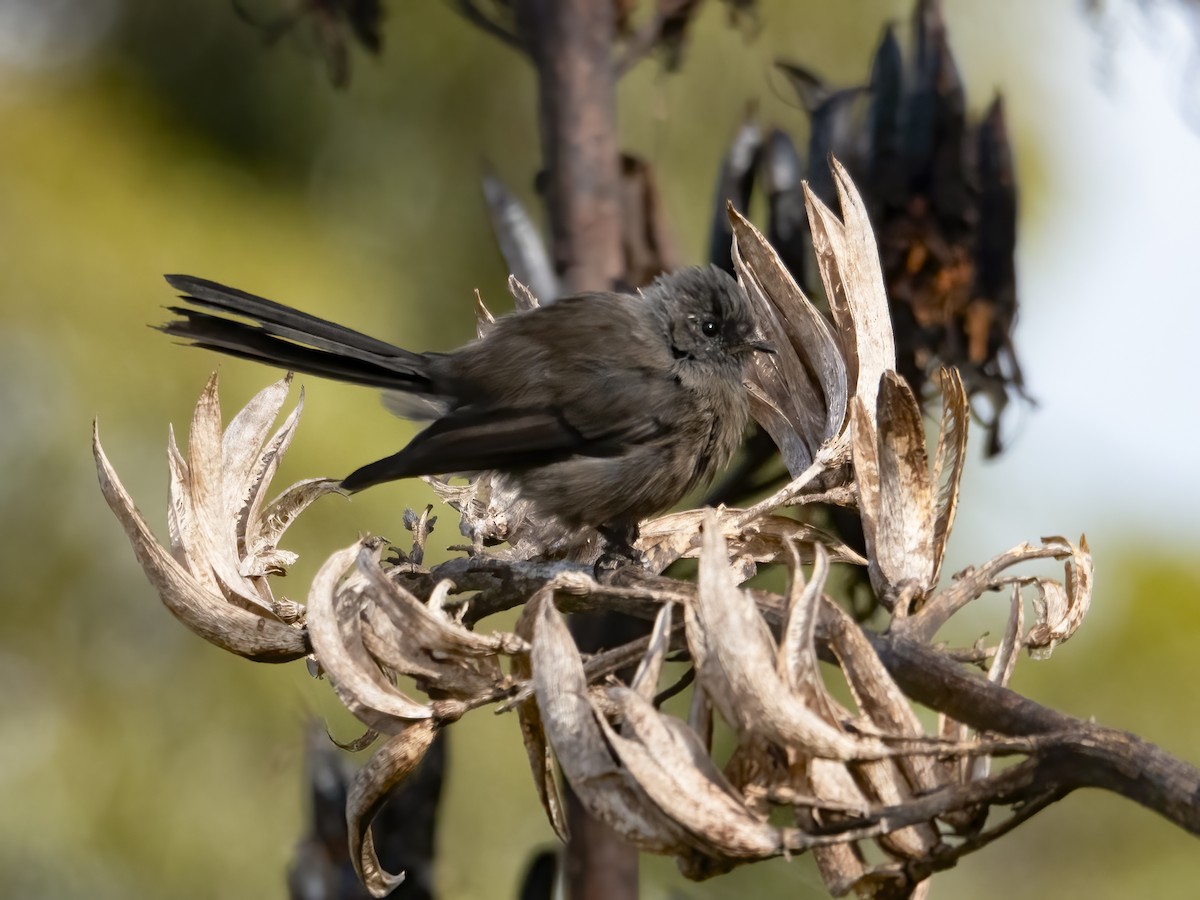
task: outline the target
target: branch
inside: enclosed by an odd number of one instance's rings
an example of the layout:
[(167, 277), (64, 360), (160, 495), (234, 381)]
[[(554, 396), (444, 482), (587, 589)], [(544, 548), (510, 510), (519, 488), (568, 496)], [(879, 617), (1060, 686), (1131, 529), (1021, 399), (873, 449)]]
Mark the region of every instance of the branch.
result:
[(613, 4), (594, 0), (522, 0), (516, 4), (517, 28), (538, 72), (540, 125), (547, 198), (556, 266), (568, 293), (611, 289), (623, 272), (620, 234), (620, 201), (614, 72), (611, 57), (615, 28)]
[(490, 17), (480, 9), (475, 0), (455, 0), (453, 7), (459, 14), (469, 22), (508, 46), (525, 53), (527, 50), (519, 35)]
[[(1063, 795), (1083, 786), (1112, 791), (1156, 812), (1191, 833), (1200, 834), (1200, 770), (1131, 733), (1085, 721), (1048, 708), (981, 677), (947, 653), (896, 635), (878, 635), (864, 630), (881, 660), (904, 693), (911, 699), (982, 732), (1024, 737), (1054, 735), (1044, 746), (1031, 769), (1028, 797), (1054, 792)], [(664, 602), (689, 604), (696, 595), (696, 585), (644, 572), (632, 565), (616, 571), (610, 584), (594, 580), (590, 567), (565, 562), (509, 561), (478, 557), (450, 560), (423, 577), (430, 585), (443, 577), (454, 580), (459, 591), (480, 591), (472, 598), (464, 619), (468, 623), (519, 605), (540, 588), (553, 583), (558, 589), (559, 607), (570, 612), (609, 610), (651, 621)], [(780, 627), (784, 613), (782, 597), (755, 590), (752, 594), (772, 628)], [(997, 775), (993, 781), (972, 782), (974, 803), (987, 796), (988, 785), (1004, 785)], [(831, 622), (823, 616), (817, 626), (817, 639), (826, 646)], [(937, 806), (951, 801), (932, 793), (921, 801)], [(906, 816), (904, 822), (929, 820), (927, 810), (913, 818)], [(629, 648), (617, 648), (621, 658), (629, 658), (637, 652)], [(1011, 779), (1020, 766), (1001, 774)]]
[(978, 676), (939, 651), (907, 639), (886, 635), (870, 635), (875, 650), (906, 696), (981, 731), (1023, 736), (1056, 733), (1061, 737), (1042, 760), (1044, 785), (1057, 784), (1069, 790), (1081, 787), (1097, 787), (1131, 799), (1194, 834), (1200, 834), (1200, 770), (1131, 733), (1085, 721), (1048, 708)]
[(626, 43), (625, 51), (615, 65), (615, 71), (618, 78), (624, 75), (654, 50), (662, 37), (664, 26), (671, 17), (687, 12), (688, 7), (698, 6), (697, 0), (658, 0), (652, 15)]
[[(611, 290), (622, 277), (624, 266), (621, 237), (621, 200), (614, 72), (611, 55), (616, 32), (615, 5), (609, 0), (515, 0), (517, 29), (538, 73), (539, 119), (548, 211), (556, 273), (567, 294)], [(620, 900), (637, 896), (638, 853), (611, 829), (588, 816), (577, 801), (567, 802), (571, 835), (566, 858), (567, 893), (575, 900)], [(595, 634), (600, 628), (593, 622), (588, 630)]]

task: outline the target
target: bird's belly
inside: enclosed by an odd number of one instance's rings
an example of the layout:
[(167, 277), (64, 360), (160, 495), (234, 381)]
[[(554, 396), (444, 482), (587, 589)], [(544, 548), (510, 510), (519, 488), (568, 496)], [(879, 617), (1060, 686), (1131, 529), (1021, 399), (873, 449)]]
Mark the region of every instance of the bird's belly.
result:
[(697, 481), (694, 461), (678, 458), (678, 453), (671, 447), (637, 448), (616, 457), (578, 457), (514, 474), (520, 485), (522, 496), (533, 504), (537, 514), (554, 517), (569, 525), (596, 525), (639, 520), (669, 508), (679, 501)]

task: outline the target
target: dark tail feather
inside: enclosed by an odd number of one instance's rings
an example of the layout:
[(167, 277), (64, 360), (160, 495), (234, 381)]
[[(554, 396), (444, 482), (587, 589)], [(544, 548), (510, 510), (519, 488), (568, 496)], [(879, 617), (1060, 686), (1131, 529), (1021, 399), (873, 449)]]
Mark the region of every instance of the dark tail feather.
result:
[(182, 299), (195, 305), (251, 319), (252, 324), (180, 307), (169, 308), (180, 317), (159, 327), (166, 333), (189, 340), (193, 344), (230, 355), (310, 374), (367, 386), (430, 395), (435, 394), (425, 357), (337, 324), (239, 290), (191, 276), (167, 275), (165, 280), (182, 293)]
[(340, 487), (344, 490), (353, 493), (378, 484), (400, 479), (410, 474), (403, 464), (403, 450), (396, 454), (363, 466), (353, 472), (341, 481)]

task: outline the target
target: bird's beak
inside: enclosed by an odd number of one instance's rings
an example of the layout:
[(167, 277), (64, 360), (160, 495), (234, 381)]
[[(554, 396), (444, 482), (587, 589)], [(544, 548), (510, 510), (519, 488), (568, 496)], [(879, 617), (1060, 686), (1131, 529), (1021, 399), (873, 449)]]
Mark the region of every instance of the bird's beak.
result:
[(773, 354), (777, 354), (777, 350), (771, 342), (760, 340), (754, 340), (746, 342), (746, 346), (753, 351)]

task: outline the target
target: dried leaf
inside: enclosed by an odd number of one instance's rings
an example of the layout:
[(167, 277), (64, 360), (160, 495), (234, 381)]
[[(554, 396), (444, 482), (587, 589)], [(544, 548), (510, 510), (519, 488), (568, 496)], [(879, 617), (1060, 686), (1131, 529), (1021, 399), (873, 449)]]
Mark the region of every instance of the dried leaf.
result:
[[(773, 248), (752, 224), (731, 207), (729, 217), (735, 237), (733, 260), (739, 280), (755, 308), (757, 317), (777, 353), (756, 355), (753, 362), (758, 384), (803, 442), (808, 455), (785, 461), (793, 477), (809, 466), (818, 448), (842, 429), (848, 400), (846, 365), (827, 322), (801, 290)], [(770, 431), (771, 422), (759, 422)]]
[(988, 674), (989, 680), (1002, 686), (1007, 686), (1014, 671), (1018, 652), (1021, 646), (1020, 637), (1023, 630), (1023, 604), (1019, 585), (1013, 584), (1010, 602), (1010, 613), (1002, 640), (995, 653)]
[(105, 455), (98, 436), (98, 425), (93, 426), (93, 450), (101, 489), (110, 508), (121, 523), (129, 539), (135, 555), (151, 583), (170, 612), (192, 631), (215, 645), (238, 655), (263, 662), (284, 662), (303, 657), (308, 651), (304, 631), (281, 622), (272, 614), (268, 616), (252, 612), (230, 603), (221, 595), (200, 582), (158, 543)]
[(693, 686), (687, 721), (688, 726), (699, 738), (703, 746), (711, 752), (713, 737), (713, 710), (712, 705), (703, 686), (697, 684)]
[[(453, 585), (444, 579), (435, 586), (424, 603), (390, 577), (380, 566), (372, 549), (365, 548), (359, 553), (358, 568), (370, 593), (370, 600), (361, 610), (363, 643), (371, 657), (389, 671), (416, 677), (419, 686), (442, 697), (469, 700), (488, 693), (502, 694), (512, 686), (512, 680), (503, 671), (497, 656), (528, 652), (528, 646), (524, 640), (510, 633), (477, 633), (466, 628), (446, 611), (444, 601)], [(428, 508), (414, 527), (419, 535), (428, 514)]]
[(437, 733), (436, 722), (426, 720), (410, 724), (382, 745), (356, 774), (348, 789), (346, 816), (350, 839), (350, 857), (360, 880), (374, 898), (385, 897), (404, 880), (404, 874), (393, 875), (382, 869), (375, 851), (370, 826), (392, 789), (412, 772), (424, 757)]
[(173, 426), (169, 426), (168, 441), (168, 526), (173, 557), (207, 590), (223, 598), (220, 585), (204, 556), (204, 547), (189, 498), (190, 484), (190, 474), (187, 461), (179, 450), (175, 438)]
[(939, 577), (947, 543), (954, 521), (963, 467), (965, 462), (969, 416), (968, 400), (958, 369), (942, 368), (940, 374), (942, 393), (942, 411), (937, 448), (933, 466), (932, 483), (937, 489), (933, 542), (934, 568), (930, 583), (935, 585)]
[[(189, 432), (187, 462), (188, 480), (184, 494), (176, 502), (190, 505), (189, 520), (193, 527), (182, 533), (195, 542), (186, 552), (196, 565), (211, 568), (220, 591), (232, 601), (251, 611), (269, 612), (272, 602), (241, 574), (236, 534), (240, 504), (228, 507), (222, 446), (221, 423), (217, 376), (214, 372), (197, 402)], [(232, 472), (237, 485), (229, 494), (240, 494), (245, 473)]]
[(1047, 658), (1057, 645), (1069, 639), (1082, 623), (1090, 606), (1093, 577), (1092, 560), (1085, 536), (1081, 536), (1078, 547), (1061, 537), (1042, 538), (1045, 545), (1060, 548), (1061, 558), (1066, 557), (1064, 584), (1060, 584), (1049, 579), (1039, 579), (1035, 582), (1043, 597), (1038, 605), (1038, 620), (1024, 640), (1036, 658)]
[[(820, 543), (832, 560), (863, 566), (868, 561), (840, 540), (807, 523), (781, 515), (756, 516), (743, 523), (743, 510), (729, 509), (718, 513), (720, 527), (733, 555), (750, 559), (758, 563), (773, 563), (790, 559), (790, 544), (799, 544), (802, 550)], [(642, 523), (635, 547), (645, 554), (647, 566), (653, 571), (661, 571), (677, 559), (699, 557), (699, 534), (706, 511), (699, 509), (676, 512)], [(812, 552), (802, 555), (805, 562), (812, 561)]]
[[(428, 652), (444, 654), (451, 657), (482, 657), (529, 652), (527, 643), (516, 635), (504, 632), (482, 633), (471, 631), (449, 617), (445, 611), (424, 603), (387, 575), (379, 565), (374, 547), (363, 546), (358, 555), (357, 566), (371, 587), (371, 598), (374, 606), (392, 616), (400, 633)], [(445, 590), (451, 583), (442, 581), (438, 587)]]
[(844, 733), (835, 725), (825, 721), (813, 707), (814, 698), (795, 694), (775, 669), (776, 648), (757, 606), (739, 590), (729, 567), (727, 549), (713, 510), (706, 513), (696, 602), (685, 607), (686, 635), (697, 670), (697, 681), (702, 684), (718, 710), (739, 734), (750, 733), (768, 737), (786, 746), (803, 746), (812, 755), (835, 759), (881, 758), (890, 754), (881, 741), (872, 737), (859, 738)]
[[(831, 648), (839, 663), (856, 704), (879, 731), (900, 737), (922, 738), (925, 733), (920, 719), (881, 661), (860, 627), (838, 604), (823, 598), (821, 611), (821, 621), (828, 635)], [(934, 760), (926, 755), (900, 755), (895, 760), (915, 792), (925, 793), (941, 786), (943, 782), (942, 774)]]
[[(1021, 634), (1023, 630), (1023, 615), (1024, 607), (1019, 584), (1013, 584), (1010, 600), (1010, 612), (1003, 637), (995, 653), (987, 675), (989, 681), (1007, 687), (1015, 668), (1018, 654), (1021, 647)], [(991, 755), (980, 755), (968, 761), (970, 780), (980, 780), (987, 777), (991, 768)]]
[(777, 366), (758, 369), (752, 379), (743, 383), (749, 398), (752, 417), (771, 438), (790, 473), (790, 467), (803, 467), (804, 461), (811, 458), (811, 453), (800, 435), (773, 397), (785, 394), (787, 390)]
[[(482, 298), (480, 291), (477, 288), (474, 292), (476, 320), (476, 333), (477, 339), (482, 340), (493, 330), (496, 321), (495, 317), (487, 307)], [(510, 274), (510, 279), (514, 280)]]
[[(225, 430), (221, 443), (222, 480), (224, 487), (223, 507), (228, 510), (243, 510), (246, 517), (239, 523), (242, 534), (254, 499), (260, 496), (260, 491), (269, 481), (262, 463), (262, 450), (271, 426), (281, 409), (289, 391), (292, 378), (290, 372), (286, 377), (262, 389), (233, 418)], [(303, 407), (303, 391), (293, 416), (298, 418), (298, 411)], [(216, 375), (211, 379), (215, 391)]]
[(288, 488), (267, 506), (260, 515), (255, 516), (256, 527), (251, 529), (245, 550), (246, 556), (240, 566), (241, 573), (248, 577), (257, 575), (284, 574), (279, 565), (273, 562), (279, 552), (276, 546), (287, 529), (304, 510), (321, 496), (330, 493), (341, 493), (340, 483), (337, 479), (318, 478), (301, 481)]
[(631, 687), (645, 700), (652, 701), (656, 694), (666, 654), (669, 648), (672, 625), (672, 612), (674, 604), (664, 603), (655, 619), (646, 652), (631, 681)]
[[(809, 685), (808, 693), (819, 698), (828, 722), (843, 722), (849, 719), (828, 694), (821, 679), (813, 639), (826, 573), (821, 556), (808, 587), (803, 586), (796, 567), (790, 592), (788, 617), (784, 629), (785, 640), (799, 641), (802, 633), (807, 654), (791, 653), (798, 686)], [(893, 723), (902, 726), (898, 733), (923, 734), (914, 715), (861, 632), (852, 624), (855, 634), (851, 637), (848, 629), (843, 629), (842, 651), (851, 659), (847, 676), (853, 689), (859, 686), (868, 706), (876, 706), (875, 700), (882, 698), (890, 705), (897, 704), (901, 709), (875, 710), (886, 731)], [(899, 805), (912, 797), (907, 775), (913, 770), (908, 758), (861, 762), (852, 769), (872, 800), (887, 806)], [(927, 825), (900, 829), (881, 838), (881, 843), (891, 851), (904, 857), (915, 858), (937, 844), (937, 833)], [(855, 686), (851, 673), (860, 677), (867, 676), (868, 684)], [(885, 678), (886, 687), (874, 679)], [(876, 717), (871, 716), (871, 726), (877, 723)], [(918, 758), (918, 766), (928, 758)], [(925, 774), (931, 775), (932, 771), (926, 767)], [(855, 691), (856, 700), (860, 697), (860, 691)]]
[(509, 271), (521, 282), (530, 285), (534, 294), (544, 302), (550, 302), (559, 296), (557, 278), (541, 235), (522, 205), (498, 177), (488, 171), (482, 178), (483, 190), (496, 239)]
[[(904, 619), (892, 620), (892, 631), (910, 639), (928, 643), (946, 621), (965, 605), (983, 594), (997, 589), (1005, 580), (1004, 572), (1016, 565), (1034, 560), (1050, 558), (1069, 561), (1067, 568), (1068, 607), (1071, 611), (1066, 617), (1058, 620), (1064, 628), (1060, 633), (1069, 637), (1081, 622), (1090, 604), (1091, 584), (1091, 559), (1084, 538), (1076, 548), (1063, 538), (1045, 538), (1042, 547), (1024, 543), (962, 574), (946, 588), (927, 600), (919, 613)], [(1036, 624), (1031, 632), (1038, 631), (1037, 639), (1059, 640), (1051, 636), (1054, 629), (1042, 632)], [(1051, 579), (1030, 579), (1035, 583), (1054, 584)], [(1026, 644), (1030, 646), (1030, 636), (1026, 635)]]
[(507, 281), (508, 290), (514, 299), (517, 310), (522, 312), (531, 310), (541, 305), (539, 299), (530, 288), (515, 276), (510, 274)]
[(386, 672), (414, 677), (422, 691), (435, 691), (439, 697), (469, 700), (481, 695), (505, 690), (510, 683), (495, 658), (466, 656), (432, 649), (421, 642), (421, 636), (405, 631), (401, 624), (371, 601), (362, 608), (357, 632), (367, 652)]
[(618, 686), (608, 689), (607, 694), (621, 712), (628, 737), (622, 736), (600, 716), (598, 721), (613, 749), (634, 780), (664, 814), (684, 828), (691, 846), (705, 854), (738, 859), (758, 859), (778, 854), (784, 845), (780, 831), (752, 813), (708, 756), (698, 739), (682, 721), (658, 713), (649, 702), (635, 691)]
[[(862, 882), (868, 870), (861, 852), (856, 845), (846, 843), (814, 848), (813, 853), (821, 879), (832, 896), (839, 897), (846, 895)], [(870, 899), (873, 894), (861, 891), (858, 896)]]
[(886, 584), (876, 586), (876, 590), (897, 590), (912, 584), (921, 594), (930, 588), (934, 569), (934, 512), (932, 487), (926, 454), (923, 424), (917, 402), (906, 382), (894, 372), (886, 372), (881, 382), (878, 397), (878, 457), (880, 488), (879, 518), (875, 524), (874, 557)]
[(868, 410), (864, 401), (856, 397), (853, 402), (853, 411), (851, 422), (852, 455), (854, 471), (854, 480), (867, 555), (870, 581), (877, 595), (882, 596), (886, 588), (887, 579), (880, 567), (877, 545), (882, 498), (878, 446), (879, 440), (874, 410)]
[[(556, 834), (565, 844), (569, 839), (570, 834), (563, 801), (539, 706), (535, 698), (531, 696), (516, 707), (522, 735), (539, 799)], [(524, 605), (515, 627), (516, 634), (528, 641), (533, 642), (534, 614), (539, 607), (536, 597)], [(512, 659), (512, 673), (515, 678), (528, 681), (533, 677), (529, 654), (517, 654)], [(542, 589), (552, 595), (553, 590)]]
[[(316, 658), (327, 673), (338, 697), (351, 713), (369, 727), (386, 734), (400, 735), (411, 722), (433, 717), (433, 707), (414, 702), (386, 678), (363, 644), (360, 613), (363, 601), (361, 576), (352, 573), (343, 584), (343, 578), (363, 549), (362, 543), (357, 543), (332, 555), (317, 573), (311, 586), (308, 605), (308, 628)], [(344, 608), (345, 614), (339, 614), (339, 607)]]
[[(299, 418), (303, 408), (304, 394), (302, 388), (297, 404), (268, 442), (261, 448), (242, 492), (243, 504), (237, 511), (237, 536), (239, 549), (248, 555), (251, 546), (265, 547), (271, 538), (264, 533), (264, 528), (269, 527), (267, 514), (262, 511), (267, 489), (291, 443), (299, 422)], [(270, 424), (277, 412), (272, 402), (262, 413), (272, 417), (266, 424)], [(281, 528), (277, 529), (275, 539), (281, 536), (290, 520)], [(298, 514), (303, 508), (294, 510), (293, 517)], [(281, 498), (277, 498), (271, 505), (279, 504)], [(316, 496), (329, 491), (321, 490)]]
[[(817, 698), (827, 721), (838, 723), (849, 719), (827, 692), (820, 675), (818, 661), (813, 641), (828, 567), (826, 557), (819, 551), (811, 582), (804, 586), (797, 560), (794, 566), (788, 613), (784, 628), (785, 646), (781, 648), (780, 663), (787, 664), (794, 690)], [(896, 805), (912, 797), (902, 773), (901, 760), (877, 760), (859, 763), (853, 769), (869, 789), (873, 799), (884, 805)], [(901, 829), (880, 839), (889, 850), (910, 857), (917, 856), (937, 843), (936, 834), (928, 827)]]
[(819, 545), (814, 545), (814, 567), (810, 581), (805, 584), (798, 550), (793, 543), (790, 571), (791, 578), (788, 593), (785, 617), (776, 669), (792, 690), (827, 700), (815, 650), (814, 638), (821, 596), (828, 574), (828, 556)]
[(877, 247), (864, 203), (845, 170), (835, 158), (831, 162), (845, 224), (809, 189), (806, 195), (815, 254), (844, 358), (852, 396), (861, 397), (868, 409), (874, 409), (879, 382), (884, 372), (895, 368), (895, 344)]
[(560, 613), (554, 607), (551, 590), (538, 592), (531, 601), (535, 625), (531, 656), (535, 692), (546, 734), (565, 777), (587, 810), (629, 841), (650, 852), (670, 853), (686, 845), (686, 836), (680, 827), (666, 818), (614, 760), (588, 697), (586, 678), (580, 655)]
[(846, 290), (846, 299), (853, 322), (858, 363), (856, 395), (867, 385), (866, 399), (873, 399), (871, 392), (885, 372), (896, 369), (896, 356), (892, 322), (878, 249), (866, 204), (845, 167), (834, 157), (830, 161), (842, 214), (846, 247), (837, 260)]
[[(831, 760), (813, 759), (808, 764), (806, 773), (800, 781), (800, 787), (823, 800), (865, 812), (870, 809), (870, 804), (844, 763)], [(814, 849), (813, 854), (823, 881), (833, 896), (841, 896), (849, 892), (864, 876), (868, 870), (860, 848), (854, 843), (843, 843)], [(805, 810), (796, 810), (797, 820), (802, 828), (812, 829), (814, 822), (823, 823), (825, 818)]]
[[(913, 799), (913, 793), (896, 758), (855, 763), (853, 768), (868, 797), (878, 805), (888, 807), (898, 807)], [(902, 858), (921, 859), (940, 843), (937, 828), (928, 822), (897, 829), (881, 836), (879, 840), (881, 846), (891, 853)]]

